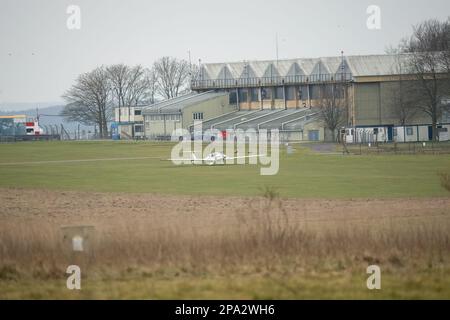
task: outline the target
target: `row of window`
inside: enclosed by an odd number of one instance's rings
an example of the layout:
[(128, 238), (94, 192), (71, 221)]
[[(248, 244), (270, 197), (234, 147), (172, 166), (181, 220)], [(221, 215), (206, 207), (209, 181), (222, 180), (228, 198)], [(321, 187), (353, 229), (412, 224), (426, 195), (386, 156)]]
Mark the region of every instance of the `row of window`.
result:
[[(414, 135), (414, 131), (413, 127), (407, 127), (405, 128), (406, 134), (407, 136), (411, 136)], [(448, 128), (446, 128), (438, 127), (438, 131), (441, 132), (448, 132)], [(394, 128), (393, 135), (396, 136), (397, 134), (397, 128)]]
[(278, 99), (295, 100), (305, 100), (309, 98), (314, 99), (319, 99), (325, 97), (345, 98), (345, 87), (341, 85), (329, 85), (315, 85), (309, 87), (309, 91), (307, 86), (297, 86), (299, 87), (290, 86), (285, 88), (281, 87), (253, 88), (242, 88), (237, 90), (230, 91), (229, 96), (229, 104), (236, 104), (239, 98), (240, 103), (249, 101), (253, 102), (257, 102), (261, 99), (266, 100)]
[[(150, 115), (146, 117), (146, 122), (152, 121), (156, 121), (167, 120), (165, 121), (172, 120), (181, 120), (181, 115), (179, 114), (159, 115), (160, 114), (156, 115)], [(193, 120), (203, 120), (204, 118), (204, 113), (202, 112), (195, 112), (193, 113), (192, 114)]]
[(146, 121), (148, 122), (149, 121), (170, 120), (181, 120), (181, 115), (177, 114), (171, 114), (167, 115), (150, 115), (146, 117)]

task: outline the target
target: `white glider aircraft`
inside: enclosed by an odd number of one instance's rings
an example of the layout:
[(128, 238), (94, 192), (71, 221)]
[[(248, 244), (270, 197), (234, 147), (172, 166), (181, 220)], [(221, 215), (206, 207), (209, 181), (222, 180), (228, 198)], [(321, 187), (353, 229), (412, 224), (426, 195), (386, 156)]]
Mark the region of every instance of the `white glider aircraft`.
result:
[(190, 159), (183, 158), (175, 159), (168, 159), (166, 160), (173, 161), (183, 161), (190, 160), (192, 165), (198, 164), (202, 164), (204, 163), (208, 165), (222, 164), (226, 164), (225, 160), (232, 160), (248, 158), (259, 157), (264, 155), (256, 155), (240, 156), (230, 157), (221, 152), (214, 152), (209, 154), (204, 158), (201, 159), (196, 157), (195, 153), (190, 151), (191, 155)]

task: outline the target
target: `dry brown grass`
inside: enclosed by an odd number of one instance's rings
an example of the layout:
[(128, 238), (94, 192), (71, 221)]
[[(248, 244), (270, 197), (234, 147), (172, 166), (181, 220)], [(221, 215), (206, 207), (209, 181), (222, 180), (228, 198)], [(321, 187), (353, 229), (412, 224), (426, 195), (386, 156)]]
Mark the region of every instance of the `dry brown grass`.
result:
[(331, 270), (359, 268), (363, 265), (380, 264), (385, 268), (414, 268), (449, 264), (450, 224), (447, 215), (405, 219), (401, 218), (333, 220), (331, 216), (329, 221), (310, 222), (307, 216), (294, 220), (286, 211), (281, 200), (271, 190), (264, 197), (249, 200), (245, 209), (237, 215), (237, 220), (234, 224), (210, 226), (206, 228), (195, 228), (189, 224), (189, 218), (174, 220), (170, 225), (162, 217), (151, 219), (111, 219), (97, 224), (95, 237), (88, 252), (75, 254), (63, 243), (61, 229), (55, 224), (43, 222), (1, 222), (0, 227), (0, 281), (22, 277), (59, 278), (65, 277), (65, 268), (70, 264), (81, 264), (85, 276), (104, 276), (134, 270), (142, 272), (157, 272), (161, 270), (178, 270), (193, 274), (211, 273), (220, 274), (251, 270), (259, 272), (268, 272), (283, 265), (284, 270)]

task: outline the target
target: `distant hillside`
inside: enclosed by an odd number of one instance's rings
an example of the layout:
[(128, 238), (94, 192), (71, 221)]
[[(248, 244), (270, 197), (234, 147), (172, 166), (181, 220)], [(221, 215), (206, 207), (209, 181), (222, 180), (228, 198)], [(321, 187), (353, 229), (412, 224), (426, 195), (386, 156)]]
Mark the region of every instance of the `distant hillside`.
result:
[(21, 102), (15, 103), (2, 102), (0, 105), (0, 112), (14, 112), (22, 110), (36, 110), (36, 106), (40, 109), (44, 109), (45, 108), (54, 106), (63, 105), (64, 103), (60, 101), (61, 102), (43, 102), (25, 103)]
[[(40, 117), (40, 126), (44, 128), (49, 125), (58, 125), (63, 124), (64, 128), (69, 132), (73, 132), (78, 130), (78, 123), (74, 122), (66, 122), (63, 117), (59, 116), (64, 107), (63, 105), (54, 105), (38, 109)], [(0, 115), (14, 115), (23, 114), (33, 118), (35, 118), (37, 113), (36, 108), (19, 109), (15, 108), (9, 108), (6, 106), (2, 106), (2, 110), (0, 110)], [(93, 131), (93, 127), (88, 126), (80, 125), (80, 130)], [(13, 111), (1, 111), (3, 110), (15, 110)], [(28, 105), (31, 107), (31, 104), (23, 104)]]

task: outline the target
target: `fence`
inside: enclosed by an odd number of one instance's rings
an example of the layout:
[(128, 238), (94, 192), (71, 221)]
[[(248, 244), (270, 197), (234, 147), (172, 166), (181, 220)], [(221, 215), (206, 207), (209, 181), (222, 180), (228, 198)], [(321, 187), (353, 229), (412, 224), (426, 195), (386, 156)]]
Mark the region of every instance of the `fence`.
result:
[(340, 73), (338, 74), (326, 74), (304, 75), (281, 76), (265, 77), (252, 77), (232, 79), (200, 79), (191, 81), (191, 89), (217, 88), (246, 87), (269, 86), (292, 84), (310, 83), (331, 82), (348, 81), (352, 80), (352, 74), (348, 73)]
[(349, 153), (354, 154), (360, 155), (377, 154), (400, 154), (450, 154), (450, 141), (439, 142), (430, 141), (426, 142), (405, 142), (399, 143), (395, 142), (391, 142), (359, 143), (347, 145), (344, 146), (344, 150), (348, 150)]

